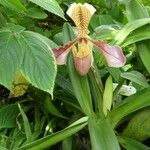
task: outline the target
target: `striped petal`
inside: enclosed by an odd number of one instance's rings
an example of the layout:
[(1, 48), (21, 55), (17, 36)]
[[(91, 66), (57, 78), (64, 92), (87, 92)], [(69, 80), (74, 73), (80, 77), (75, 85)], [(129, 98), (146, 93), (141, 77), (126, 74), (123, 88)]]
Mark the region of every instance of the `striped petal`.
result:
[(96, 10), (93, 6), (87, 3), (86, 3), (82, 5), (81, 3), (75, 4), (77, 3), (73, 3), (69, 8), (66, 13), (67, 13), (70, 18), (72, 19), (77, 27), (78, 32), (79, 36), (83, 36), (87, 34), (88, 32), (88, 26), (91, 18), (95, 12)]
[(120, 47), (118, 46), (111, 46), (102, 41), (97, 41), (91, 40), (91, 41), (96, 47), (100, 49), (100, 50), (103, 54), (108, 64), (108, 66), (112, 67), (116, 67), (116, 68), (124, 66), (124, 65), (126, 61), (126, 59)]

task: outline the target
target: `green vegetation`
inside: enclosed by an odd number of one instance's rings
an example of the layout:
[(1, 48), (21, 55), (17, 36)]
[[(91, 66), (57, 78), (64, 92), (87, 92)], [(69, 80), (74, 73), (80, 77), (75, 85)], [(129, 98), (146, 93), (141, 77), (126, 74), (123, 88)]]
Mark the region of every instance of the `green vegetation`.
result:
[[(58, 0), (0, 0), (0, 150), (125, 150), (150, 150), (150, 47), (150, 4), (149, 0), (95, 0), (91, 1), (79, 0), (74, 1)], [(81, 12), (75, 19), (79, 17), (82, 21), (75, 24), (67, 12), (73, 2)], [(81, 9), (86, 2), (95, 8), (96, 12), (92, 14), (88, 27), (88, 31), (84, 28), (85, 23), (88, 19), (88, 9), (83, 13)], [(62, 65), (57, 65), (64, 59), (62, 58), (68, 54), (66, 62)], [(67, 50), (71, 50), (69, 54)]]

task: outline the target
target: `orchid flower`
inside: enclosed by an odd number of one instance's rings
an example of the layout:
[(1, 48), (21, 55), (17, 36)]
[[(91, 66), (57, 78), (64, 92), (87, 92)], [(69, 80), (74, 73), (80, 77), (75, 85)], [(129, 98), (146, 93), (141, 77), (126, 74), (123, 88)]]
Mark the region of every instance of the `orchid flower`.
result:
[(88, 35), (88, 25), (90, 21), (91, 17), (92, 17), (96, 10), (93, 6), (87, 3), (83, 4), (79, 3), (77, 4), (75, 3), (71, 4), (71, 5), (67, 11), (67, 15), (73, 20), (77, 28), (78, 35), (77, 38), (67, 44), (63, 46), (58, 48), (54, 48), (53, 50), (57, 63), (57, 64), (62, 65), (60, 64), (65, 64), (67, 59), (68, 54), (71, 50), (73, 54), (74, 64), (77, 71), (80, 75), (85, 75), (89, 70), (92, 65), (93, 61), (92, 51), (93, 45), (99, 49), (100, 51), (104, 56), (107, 62), (108, 66), (113, 67), (121, 67), (125, 64), (126, 60), (125, 56), (124, 56), (120, 47), (116, 46), (111, 46), (106, 43), (107, 42), (101, 41), (97, 41), (93, 39), (91, 39)]

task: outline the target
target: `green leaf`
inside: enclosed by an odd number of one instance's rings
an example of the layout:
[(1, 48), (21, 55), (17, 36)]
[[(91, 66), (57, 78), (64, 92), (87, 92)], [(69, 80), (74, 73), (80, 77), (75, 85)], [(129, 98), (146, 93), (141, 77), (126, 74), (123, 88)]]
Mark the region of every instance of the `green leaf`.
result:
[(119, 136), (118, 138), (120, 143), (121, 143), (122, 146), (128, 150), (150, 150), (150, 148), (139, 142), (131, 138), (126, 137), (122, 136)]
[(119, 82), (121, 80), (120, 73), (121, 75), (121, 70), (122, 69), (118, 68), (107, 67), (107, 69), (115, 81), (115, 82)]
[(133, 21), (132, 21), (126, 24), (116, 35), (115, 40), (114, 38), (114, 43), (118, 45), (122, 43), (130, 33), (136, 29), (149, 23), (150, 23), (150, 18), (142, 18), (144, 19), (140, 19)]
[(58, 132), (54, 133), (51, 135), (49, 135), (45, 137), (30, 143), (17, 149), (18, 150), (28, 150), (26, 149), (32, 150), (36, 150), (45, 149), (61, 141), (74, 134), (80, 130), (87, 125), (87, 120), (85, 120), (84, 116), (82, 120), (82, 118), (78, 121), (66, 128)]
[[(11, 89), (11, 87), (12, 83), (15, 78), (16, 71), (18, 70), (21, 64), (23, 57), (23, 49), (21, 47), (19, 34), (20, 34), (19, 32), (22, 32), (18, 29), (15, 29), (19, 26), (15, 26), (17, 27), (13, 29), (13, 26), (11, 29), (7, 27), (8, 28), (2, 28), (0, 31), (0, 83), (9, 89)], [(16, 31), (14, 30), (19, 30), (18, 32)]]
[(24, 28), (21, 26), (12, 24), (8, 24), (8, 26), (4, 28), (0, 29), (0, 75), (1, 73), (0, 79), (0, 83), (2, 84), (9, 89), (11, 89), (11, 87), (12, 83), (15, 78), (16, 74), (16, 72), (21, 70), (26, 79), (36, 87), (40, 89), (48, 92), (51, 94), (53, 93), (54, 83), (55, 78), (57, 69), (56, 68), (56, 62), (52, 51), (51, 50), (51, 46), (56, 46), (56, 44), (47, 38), (37, 33), (32, 32), (28, 31), (24, 31)]
[(24, 57), (21, 68), (23, 74), (28, 81), (36, 87), (40, 89), (50, 93), (52, 96), (54, 85), (54, 83), (56, 75), (56, 64), (55, 59), (47, 41), (48, 39), (40, 34), (28, 31), (26, 31), (22, 33), (21, 40), (22, 48), (23, 48), (25, 52)]
[(33, 18), (40, 19), (45, 19), (48, 15), (42, 10), (38, 8), (29, 8), (27, 11), (27, 15)]
[(136, 46), (137, 50), (142, 61), (148, 72), (150, 73), (150, 65), (149, 61), (150, 57), (150, 43), (149, 45), (150, 40), (143, 42), (141, 42), (137, 43)]
[(0, 13), (0, 27), (5, 26), (7, 21), (5, 17), (4, 17), (2, 13)]
[(150, 39), (150, 31), (145, 30), (147, 31), (142, 31), (145, 29), (141, 30), (139, 30), (141, 31), (134, 34), (130, 35), (132, 36), (127, 37), (123, 44), (122, 43), (122, 47), (125, 47), (131, 44), (133, 44), (140, 41)]
[(28, 118), (27, 117), (20, 105), (18, 102), (18, 107), (22, 116), (23, 120), (23, 122), (25, 133), (27, 140), (27, 142), (31, 142), (32, 140), (32, 134), (31, 129)]
[(100, 75), (98, 71), (99, 71), (97, 66), (93, 64), (93, 68), (90, 69), (88, 75), (88, 79), (91, 92), (92, 91), (91, 93), (93, 101), (94, 109), (97, 114), (98, 111), (101, 115), (101, 112), (103, 115), (103, 109), (102, 111), (103, 107), (103, 88), (102, 81)]
[(30, 1), (41, 7), (50, 12), (56, 15), (57, 15), (62, 18), (65, 19), (63, 10), (61, 8), (56, 0), (28, 0)]
[(102, 26), (98, 26), (98, 27), (94, 29), (95, 33), (94, 36), (96, 39), (103, 40), (110, 40), (114, 39), (114, 38), (118, 31), (114, 28), (115, 26), (113, 28), (113, 25), (100, 25)]
[(144, 75), (137, 71), (129, 71), (131, 72), (127, 72), (121, 73), (121, 77), (122, 77), (126, 79), (131, 80), (131, 81), (136, 83), (143, 87), (144, 88), (150, 87), (149, 86), (149, 85), (145, 77), (144, 76)]
[(64, 90), (72, 95), (74, 95), (73, 88), (70, 81), (68, 80), (60, 74), (57, 74), (57, 78), (56, 82), (62, 89), (63, 87), (63, 91)]
[(106, 117), (107, 114), (107, 111), (110, 111), (112, 103), (113, 93), (113, 83), (112, 78), (113, 77), (109, 76), (106, 81), (105, 86), (104, 92), (103, 95), (103, 111)]
[(119, 144), (118, 143), (117, 138), (113, 130), (110, 122), (105, 118), (104, 119), (102, 118), (94, 117), (90, 117), (88, 121), (88, 125), (89, 129), (91, 142), (92, 148), (92, 150), (120, 150)]
[(63, 28), (63, 38), (62, 36), (63, 40), (63, 44), (65, 44), (69, 42), (74, 39), (75, 39), (75, 34), (70, 24), (68, 23), (64, 23)]
[(105, 25), (114, 24), (113, 18), (109, 15), (94, 15), (91, 20), (90, 23), (90, 27), (94, 29), (93, 30), (97, 27), (101, 25)]
[(21, 4), (20, 0), (0, 0), (0, 4), (3, 5), (3, 6), (15, 11), (21, 13), (25, 13), (26, 9), (22, 3)]
[(131, 21), (142, 18), (149, 18), (149, 15), (147, 10), (145, 6), (138, 0), (130, 0), (126, 1), (128, 0), (123, 0), (125, 3), (127, 15), (128, 20)]
[(72, 150), (73, 146), (73, 141), (72, 137), (68, 137), (70, 138), (65, 139), (62, 144), (63, 150)]
[(92, 102), (90, 91), (89, 85), (88, 82), (87, 76), (81, 76), (76, 72), (73, 62), (73, 57), (70, 56), (69, 58), (68, 65), (69, 74), (72, 84), (74, 91), (74, 93), (83, 111), (86, 115), (91, 115), (93, 113)]
[(148, 89), (145, 89), (131, 96), (124, 99), (122, 103), (113, 110), (110, 112), (110, 116), (113, 128), (114, 127), (119, 123), (119, 121), (124, 117), (130, 114), (131, 113), (136, 111), (140, 109), (150, 105), (150, 99), (149, 101), (150, 93), (150, 88), (146, 88)]
[(123, 132), (123, 134), (121, 135), (125, 136), (130, 137), (134, 139), (137, 139), (139, 141), (143, 141), (149, 138), (150, 136), (150, 116), (149, 118), (150, 114), (150, 109), (146, 109), (144, 110), (139, 112), (132, 118), (127, 126)]
[(0, 145), (0, 149), (3, 150), (9, 150), (7, 148), (3, 147)]
[[(132, 0), (131, 2), (131, 0), (127, 3), (125, 3), (127, 14), (128, 20), (132, 20), (132, 21), (137, 19), (144, 18), (149, 18), (149, 15), (147, 10), (143, 4), (142, 6), (142, 3), (138, 0)], [(149, 40), (147, 41), (143, 42), (145, 43), (141, 42), (136, 44), (137, 50), (140, 56), (142, 61), (149, 73), (150, 73), (150, 65), (149, 61), (150, 55), (149, 44)], [(149, 31), (149, 28), (146, 29)]]
[(52, 101), (49, 96), (50, 95), (47, 95), (44, 102), (44, 106), (47, 111), (52, 114), (62, 118), (65, 118), (54, 105), (52, 102)]
[(10, 104), (8, 105), (7, 105), (3, 107), (1, 105), (0, 112), (0, 129), (5, 128), (12, 128), (16, 126), (16, 117), (18, 113), (18, 109), (16, 104)]

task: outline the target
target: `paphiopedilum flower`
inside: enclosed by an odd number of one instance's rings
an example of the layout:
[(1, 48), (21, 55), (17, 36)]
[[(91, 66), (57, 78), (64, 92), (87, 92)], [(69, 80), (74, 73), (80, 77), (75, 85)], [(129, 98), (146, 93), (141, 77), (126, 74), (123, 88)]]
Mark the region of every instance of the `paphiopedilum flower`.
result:
[(57, 64), (61, 65), (66, 63), (66, 61), (69, 51), (71, 50), (73, 54), (74, 64), (77, 71), (80, 75), (85, 75), (89, 70), (92, 65), (93, 59), (92, 53), (93, 45), (97, 47), (104, 56), (107, 62), (108, 66), (113, 67), (121, 67), (125, 64), (126, 60), (125, 56), (124, 56), (120, 47), (118, 46), (112, 46), (103, 41), (99, 41), (92, 39), (88, 36), (88, 26), (91, 18), (95, 12), (96, 10), (93, 6), (87, 3), (83, 4), (79, 3), (77, 4), (75, 3), (71, 4), (71, 5), (67, 11), (68, 16), (73, 20), (77, 28), (78, 35), (77, 38), (67, 44), (63, 46), (58, 48), (54, 48), (53, 51), (56, 58)]

